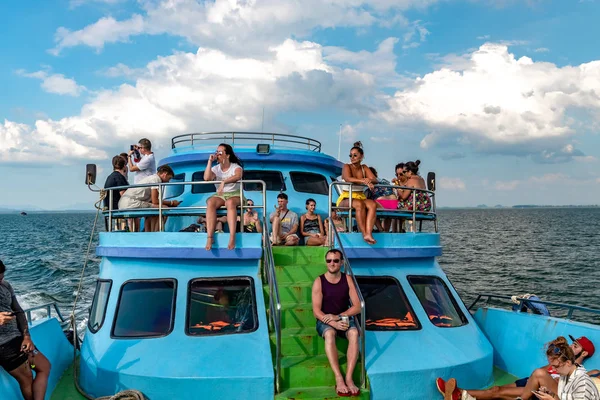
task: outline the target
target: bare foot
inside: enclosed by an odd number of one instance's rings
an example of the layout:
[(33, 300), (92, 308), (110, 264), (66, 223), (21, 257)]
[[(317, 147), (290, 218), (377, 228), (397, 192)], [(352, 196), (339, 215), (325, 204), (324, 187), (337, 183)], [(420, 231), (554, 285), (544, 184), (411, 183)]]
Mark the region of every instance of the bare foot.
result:
[(206, 247), (205, 245), (205, 250), (209, 251), (213, 248), (212, 247), (214, 240), (212, 236), (207, 236)]
[(371, 236), (373, 235), (364, 235), (363, 238), (365, 242), (372, 245), (376, 243), (376, 240)]
[(350, 393), (348, 388), (345, 383), (344, 379), (341, 377), (337, 378), (336, 379), (336, 387), (335, 387), (337, 395), (340, 396), (348, 395)]
[(447, 382), (446, 380), (445, 391), (444, 400), (453, 400), (453, 394), (456, 389), (456, 387), (457, 383), (455, 378), (450, 378)]
[(360, 395), (360, 390), (354, 383), (352, 378), (351, 377), (347, 377), (346, 380), (346, 384), (348, 388), (351, 395), (354, 396), (358, 396), (359, 393)]
[(235, 249), (235, 232), (234, 234), (230, 235), (230, 237), (228, 245), (228, 249), (231, 250)]

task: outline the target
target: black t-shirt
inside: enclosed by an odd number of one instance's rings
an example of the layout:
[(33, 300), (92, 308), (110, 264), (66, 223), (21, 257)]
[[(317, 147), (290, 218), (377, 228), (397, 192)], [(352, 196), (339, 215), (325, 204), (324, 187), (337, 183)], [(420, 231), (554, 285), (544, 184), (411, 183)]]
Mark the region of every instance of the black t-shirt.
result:
[[(104, 187), (106, 189), (113, 187), (127, 186), (129, 184), (126, 178), (118, 171), (113, 171), (107, 178)], [(118, 209), (118, 203), (121, 197), (120, 191), (124, 189), (119, 190), (113, 190), (113, 202), (112, 209), (114, 210)], [(110, 193), (107, 193), (106, 197), (104, 200), (104, 207), (108, 208), (109, 204)]]

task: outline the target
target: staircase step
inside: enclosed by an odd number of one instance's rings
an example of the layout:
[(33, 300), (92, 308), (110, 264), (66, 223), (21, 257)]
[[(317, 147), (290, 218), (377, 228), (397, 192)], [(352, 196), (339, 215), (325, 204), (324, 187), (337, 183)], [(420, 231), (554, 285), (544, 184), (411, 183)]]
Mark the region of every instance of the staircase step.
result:
[[(291, 304), (310, 303), (312, 302), (312, 282), (290, 283), (284, 283), (278, 282), (279, 295), (281, 303)], [(269, 295), (269, 286), (267, 285), (262, 287), (266, 299)]]
[(324, 247), (302, 246), (287, 247), (285, 246), (275, 246), (273, 249), (274, 260), (276, 265), (319, 265), (324, 266), (324, 258), (328, 248)]
[[(324, 339), (318, 336), (315, 326), (304, 328), (282, 330), (281, 347), (282, 356), (312, 356), (325, 355)], [(336, 340), (337, 348), (341, 355), (347, 353), (348, 344), (348, 340)], [(276, 336), (273, 332), (270, 336), (271, 347), (274, 355), (276, 344)]]
[(275, 263), (275, 270), (277, 281), (279, 285), (286, 284), (312, 284), (317, 277), (325, 272), (326, 270), (324, 263), (317, 263), (309, 265), (283, 264)]
[[(324, 400), (348, 398), (346, 397), (339, 397), (336, 393), (334, 383), (330, 386), (298, 388), (289, 389), (275, 396), (276, 400), (294, 399), (313, 400)], [(361, 390), (361, 394), (357, 397), (352, 397), (352, 399), (370, 399), (369, 389), (364, 390)]]
[[(333, 372), (325, 355), (305, 357), (301, 356), (293, 357), (283, 357), (281, 361), (281, 376), (282, 388), (288, 389), (291, 388), (299, 388), (321, 386), (334, 385), (335, 381), (335, 377)], [(360, 384), (360, 366), (358, 362), (353, 375), (356, 384)], [(345, 374), (346, 366), (346, 356), (340, 354), (339, 359), (341, 369)]]

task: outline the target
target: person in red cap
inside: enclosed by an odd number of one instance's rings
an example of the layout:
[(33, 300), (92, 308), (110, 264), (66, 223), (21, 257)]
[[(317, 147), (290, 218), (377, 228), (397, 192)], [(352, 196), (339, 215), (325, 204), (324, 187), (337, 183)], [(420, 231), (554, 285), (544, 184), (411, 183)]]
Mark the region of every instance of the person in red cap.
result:
[[(549, 364), (533, 371), (529, 377), (520, 379), (514, 383), (501, 386), (496, 386), (483, 390), (474, 390), (458, 389), (456, 380), (453, 377), (446, 381), (441, 378), (436, 378), (436, 385), (438, 389), (444, 396), (444, 400), (488, 400), (514, 398), (518, 397), (524, 400), (531, 399), (536, 399), (531, 390), (538, 390), (541, 385), (557, 391), (557, 380), (559, 375)], [(592, 342), (586, 337), (581, 337), (575, 340), (570, 334), (569, 336), (573, 342), (570, 346), (576, 358), (575, 363), (581, 365), (584, 360), (592, 356), (595, 352), (595, 348)], [(564, 343), (568, 343), (565, 337), (559, 337), (553, 341), (549, 345)], [(600, 371), (594, 370), (587, 373), (593, 377), (594, 373), (600, 373)]]

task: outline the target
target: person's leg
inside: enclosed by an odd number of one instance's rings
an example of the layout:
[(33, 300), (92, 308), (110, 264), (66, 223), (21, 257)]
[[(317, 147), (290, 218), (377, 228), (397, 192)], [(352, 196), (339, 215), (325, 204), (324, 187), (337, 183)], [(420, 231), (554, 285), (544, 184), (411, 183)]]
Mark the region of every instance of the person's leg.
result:
[(334, 373), (336, 382), (336, 392), (345, 394), (350, 392), (345, 382), (344, 378), (342, 374), (339, 366), (338, 353), (336, 345), (336, 330), (332, 328), (326, 330), (323, 334), (325, 341), (325, 351), (331, 367)]
[(299, 243), (299, 238), (297, 235), (293, 234), (294, 235), (288, 235), (285, 241), (285, 246), (297, 246)]
[(211, 196), (207, 201), (206, 219), (207, 231), (207, 240), (205, 248), (207, 250), (211, 250), (214, 240), (213, 236), (215, 231), (216, 219), (216, 210), (225, 204), (225, 201), (221, 198), (215, 196)]
[(359, 231), (365, 235), (366, 229), (365, 230), (366, 222), (366, 210), (364, 201), (362, 200), (352, 199), (352, 205), (355, 210), (355, 217), (358, 227)]
[(543, 386), (556, 393), (557, 389), (557, 383), (544, 368), (540, 368), (533, 371), (526, 384), (525, 387), (519, 387), (512, 385), (507, 385), (500, 387), (496, 386), (485, 390), (466, 390), (469, 394), (479, 400), (508, 400), (520, 397), (524, 400), (537, 398), (530, 392), (538, 389)]
[(280, 242), (279, 234), (281, 225), (281, 220), (279, 216), (275, 216), (273, 219), (272, 224), (272, 244), (277, 246)]
[(359, 351), (359, 336), (358, 331), (354, 326), (346, 332), (346, 336), (349, 342), (347, 353), (347, 368), (345, 382), (348, 388), (351, 393), (355, 394), (359, 392), (359, 388), (355, 384), (353, 380), (353, 373), (357, 363)]
[(49, 360), (39, 351), (37, 355), (33, 356), (33, 360), (35, 367), (35, 378), (33, 381), (33, 400), (44, 400), (46, 392), (48, 381), (50, 371), (51, 367)]
[(33, 393), (33, 375), (28, 363), (26, 361), (13, 370), (9, 371), (9, 374), (14, 377), (17, 381), (20, 387), (21, 392), (25, 400), (34, 400)]
[(235, 248), (235, 240), (237, 220), (237, 208), (241, 203), (240, 197), (236, 196), (237, 197), (232, 197), (228, 199), (225, 203), (227, 210), (227, 221), (229, 229), (230, 235), (228, 246), (228, 249), (231, 250)]
[(376, 242), (372, 235), (372, 231), (376, 220), (377, 203), (372, 200), (368, 199), (364, 201), (366, 209), (366, 235), (363, 231), (363, 236), (366, 242), (370, 244), (375, 244)]

